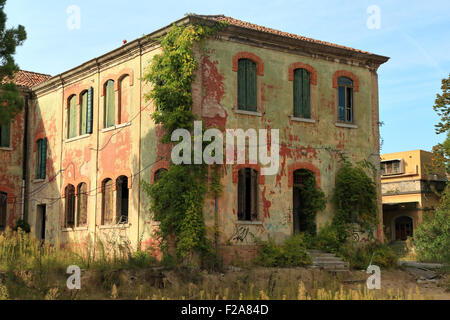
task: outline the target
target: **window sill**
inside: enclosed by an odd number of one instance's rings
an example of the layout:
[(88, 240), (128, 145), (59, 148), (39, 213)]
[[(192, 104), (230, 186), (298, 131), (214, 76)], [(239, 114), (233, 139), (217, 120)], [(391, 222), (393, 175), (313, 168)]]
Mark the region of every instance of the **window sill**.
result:
[(125, 229), (130, 227), (132, 225), (129, 223), (125, 224), (113, 225), (98, 225), (99, 229)]
[(335, 126), (338, 127), (353, 129), (358, 129), (358, 126), (354, 124), (338, 122), (337, 123), (336, 121)]
[(0, 147), (0, 151), (13, 151), (13, 148), (9, 147)]
[(36, 183), (40, 183), (45, 182), (45, 179), (35, 179), (31, 182)]
[(68, 139), (65, 140), (65, 143), (69, 143), (75, 141), (84, 139), (91, 136), (91, 134), (86, 134), (78, 136)]
[(290, 116), (290, 120), (292, 121), (308, 123), (315, 123), (316, 121), (317, 120), (306, 118), (299, 118), (294, 116)]
[(263, 225), (263, 222), (261, 221), (247, 221), (239, 220), (235, 222), (235, 224), (240, 225)]
[(117, 125), (102, 129), (102, 132), (107, 132), (122, 128), (124, 127), (131, 126), (131, 122), (127, 122), (122, 124)]
[(88, 227), (77, 227), (73, 228), (64, 228), (63, 227), (62, 232), (69, 232), (84, 231), (88, 231)]
[(262, 113), (261, 112), (253, 111), (249, 111), (237, 109), (234, 109), (234, 113), (239, 114), (255, 116), (262, 117)]

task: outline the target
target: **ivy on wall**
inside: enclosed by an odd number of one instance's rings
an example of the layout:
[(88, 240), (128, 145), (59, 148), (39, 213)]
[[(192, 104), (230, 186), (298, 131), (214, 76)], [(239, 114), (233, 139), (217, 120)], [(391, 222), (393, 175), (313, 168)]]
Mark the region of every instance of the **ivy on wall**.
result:
[[(179, 262), (190, 264), (196, 264), (203, 261), (212, 254), (212, 246), (206, 236), (206, 230), (203, 215), (203, 210), (205, 198), (209, 193), (216, 196), (221, 191), (219, 172), (215, 166), (182, 164), (178, 165), (171, 163), (170, 168), (153, 184), (143, 183), (144, 191), (149, 195), (151, 203), (151, 210), (155, 220), (160, 222), (158, 234), (161, 240), (161, 248), (164, 254), (175, 254)], [(194, 55), (194, 49), (203, 47), (205, 39), (220, 30), (224, 25), (219, 23), (213, 26), (195, 25), (180, 26), (174, 25), (159, 41), (162, 48), (162, 53), (154, 56), (150, 69), (144, 76), (144, 81), (153, 84), (153, 90), (145, 96), (147, 100), (153, 100), (155, 108), (152, 117), (156, 124), (161, 124), (165, 132), (160, 142), (170, 145), (172, 132), (177, 129), (186, 129), (192, 132), (196, 116), (192, 111), (192, 83), (195, 79), (195, 74), (198, 64)]]
[(372, 233), (377, 225), (378, 221), (377, 190), (374, 180), (366, 172), (367, 169), (374, 169), (372, 165), (367, 161), (362, 162), (355, 165), (344, 158), (343, 165), (337, 173), (333, 199), (335, 207), (335, 214), (333, 220), (333, 225), (337, 227), (340, 232), (341, 236), (347, 236), (349, 227), (356, 224), (360, 226), (360, 231)]

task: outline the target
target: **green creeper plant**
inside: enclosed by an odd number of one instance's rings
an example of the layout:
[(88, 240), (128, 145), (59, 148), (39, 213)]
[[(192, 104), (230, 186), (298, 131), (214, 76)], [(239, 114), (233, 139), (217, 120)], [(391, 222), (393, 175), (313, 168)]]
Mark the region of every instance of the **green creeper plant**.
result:
[[(153, 184), (143, 183), (144, 190), (150, 197), (151, 210), (155, 220), (160, 222), (157, 234), (160, 238), (162, 251), (167, 254), (172, 246), (175, 250), (176, 258), (183, 263), (196, 264), (198, 255), (203, 263), (206, 257), (211, 257), (212, 251), (210, 243), (206, 236), (206, 230), (203, 215), (204, 202), (208, 192), (216, 195), (221, 191), (219, 173), (215, 166), (182, 164), (178, 165), (171, 163), (169, 170), (165, 173)], [(152, 84), (152, 91), (146, 95), (146, 99), (154, 102), (155, 110), (151, 116), (156, 124), (161, 124), (165, 133), (160, 141), (169, 145), (172, 132), (177, 129), (186, 129), (192, 132), (194, 121), (197, 117), (192, 111), (192, 84), (198, 64), (193, 51), (202, 47), (206, 38), (214, 34), (224, 26), (223, 24), (208, 26), (196, 24), (184, 26), (173, 25), (166, 35), (159, 40), (163, 53), (154, 56), (150, 69), (144, 76), (144, 81)]]

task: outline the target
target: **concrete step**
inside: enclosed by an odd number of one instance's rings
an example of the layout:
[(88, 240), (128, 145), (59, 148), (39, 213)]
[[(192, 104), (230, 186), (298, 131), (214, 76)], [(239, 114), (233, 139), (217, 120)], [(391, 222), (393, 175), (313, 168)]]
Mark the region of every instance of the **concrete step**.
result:
[(319, 250), (307, 250), (310, 255), (313, 263), (313, 267), (316, 268), (334, 272), (345, 272), (349, 270), (349, 263), (345, 262), (339, 257), (332, 253), (323, 252)]

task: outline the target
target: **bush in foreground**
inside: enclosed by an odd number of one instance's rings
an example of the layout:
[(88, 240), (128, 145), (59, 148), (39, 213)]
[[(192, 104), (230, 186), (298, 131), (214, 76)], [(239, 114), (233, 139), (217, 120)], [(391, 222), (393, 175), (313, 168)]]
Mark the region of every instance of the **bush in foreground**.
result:
[(306, 249), (306, 243), (303, 235), (296, 235), (288, 238), (280, 245), (275, 244), (274, 240), (270, 238), (267, 242), (257, 241), (260, 246), (257, 257), (254, 262), (258, 265), (266, 267), (299, 267), (308, 265), (312, 263), (311, 259)]

